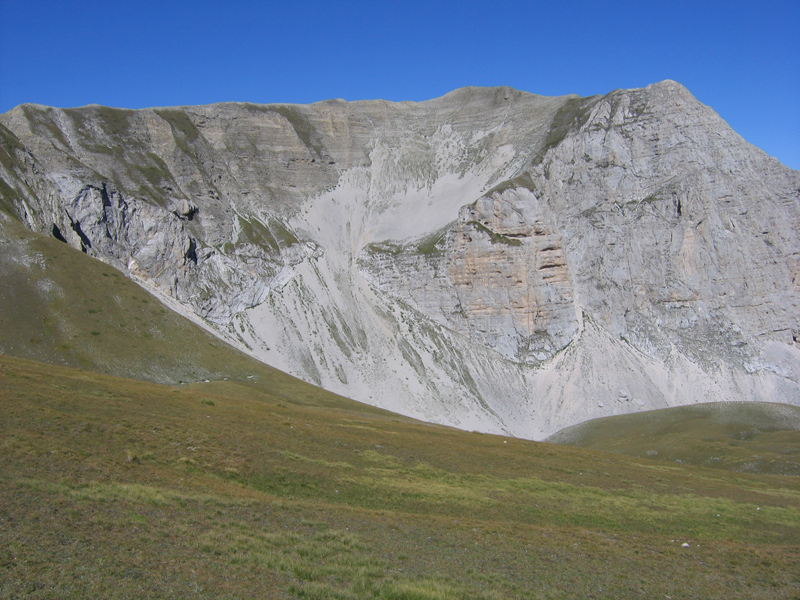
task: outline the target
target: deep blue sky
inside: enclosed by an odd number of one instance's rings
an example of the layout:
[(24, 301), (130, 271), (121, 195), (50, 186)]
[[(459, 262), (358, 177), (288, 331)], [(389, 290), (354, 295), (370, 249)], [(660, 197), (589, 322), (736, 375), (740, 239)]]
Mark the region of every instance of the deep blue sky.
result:
[(154, 1), (0, 0), (0, 113), (26, 101), (64, 107), (94, 103), (132, 108), (227, 101), (307, 103), (332, 98), (356, 99), (426, 100), (466, 85), (506, 85), (542, 95), (580, 94), (589, 95), (671, 79), (682, 82), (699, 100), (713, 108), (746, 139), (795, 169), (800, 169), (800, 0), (546, 1), (336, 1)]

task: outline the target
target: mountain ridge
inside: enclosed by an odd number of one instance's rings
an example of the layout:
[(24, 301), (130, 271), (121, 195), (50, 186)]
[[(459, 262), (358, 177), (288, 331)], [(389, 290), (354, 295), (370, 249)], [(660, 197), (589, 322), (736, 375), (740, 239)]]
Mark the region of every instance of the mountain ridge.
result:
[(2, 201), (31, 229), (49, 234), (113, 265), (259, 359), (338, 393), (426, 420), (537, 439), (588, 418), (701, 401), (751, 398), (800, 404), (799, 285), (800, 175), (753, 148), (679, 84), (668, 80), (650, 86), (589, 97), (545, 97), (505, 88), (463, 88), (421, 103), (323, 101), (309, 105), (233, 104), (130, 110), (99, 108), (38, 110), (26, 104), (0, 116)]

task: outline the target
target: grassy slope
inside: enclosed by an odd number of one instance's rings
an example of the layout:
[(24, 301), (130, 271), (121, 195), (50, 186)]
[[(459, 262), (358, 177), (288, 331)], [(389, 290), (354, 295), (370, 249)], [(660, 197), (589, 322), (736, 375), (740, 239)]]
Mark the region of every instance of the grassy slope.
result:
[(574, 426), (551, 436), (551, 442), (620, 453), (662, 461), (719, 468), (743, 472), (778, 474), (800, 476), (800, 407), (780, 404), (760, 403), (710, 403), (597, 419)]
[(577, 597), (796, 598), (800, 588), (800, 479), (748, 474), (664, 464), (612, 454), (459, 431), (420, 423), (343, 400), (294, 402), (271, 393), (269, 384), (227, 382), (170, 387), (0, 356), (0, 435), (3, 467), (0, 473), (0, 597), (208, 598), (573, 598)]
[(191, 322), (162, 305), (158, 300), (115, 269), (80, 252), (57, 240), (33, 233), (0, 211), (0, 353), (8, 355), (94, 370), (98, 372), (160, 383), (173, 383), (228, 378), (250, 381), (269, 381), (274, 390), (296, 397), (322, 398), (332, 395), (267, 366), (234, 349)]

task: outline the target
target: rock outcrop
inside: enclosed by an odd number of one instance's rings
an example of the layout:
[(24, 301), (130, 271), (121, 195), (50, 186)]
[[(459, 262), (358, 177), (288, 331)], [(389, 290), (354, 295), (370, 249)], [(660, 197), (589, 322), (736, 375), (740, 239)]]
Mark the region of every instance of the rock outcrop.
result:
[(34, 229), (108, 262), (267, 363), (355, 399), (433, 421), (536, 439), (587, 418), (703, 401), (756, 399), (800, 404), (800, 175), (748, 144), (679, 84), (668, 81), (641, 89), (615, 91), (603, 96), (546, 98), (506, 88), (465, 88), (426, 103), (328, 101), (306, 106), (233, 104), (131, 111), (94, 106), (72, 110), (23, 105), (0, 117), (0, 205)]
[(580, 328), (580, 310), (574, 301), (572, 280), (567, 268), (562, 238), (555, 223), (542, 210), (537, 198), (525, 187), (489, 193), (460, 210), (457, 222), (448, 232), (409, 247), (378, 245), (362, 251), (360, 265), (378, 287), (412, 303), (426, 315), (462, 334), (478, 340), (512, 360), (537, 364), (550, 358), (574, 339)]

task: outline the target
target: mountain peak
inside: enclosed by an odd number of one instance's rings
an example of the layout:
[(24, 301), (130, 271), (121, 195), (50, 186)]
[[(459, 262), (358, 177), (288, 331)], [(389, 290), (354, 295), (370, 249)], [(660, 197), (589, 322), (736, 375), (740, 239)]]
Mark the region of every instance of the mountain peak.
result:
[(800, 173), (785, 169), (745, 142), (680, 84), (667, 80), (642, 88), (589, 97), (536, 95), (506, 87), (465, 87), (428, 102), (325, 101), (307, 105), (231, 103), (134, 111), (93, 106), (76, 109), (17, 108), (1, 116), (0, 204), (29, 228), (62, 241), (117, 268), (229, 342), (272, 365), (335, 392), (413, 416), (465, 428), (539, 438), (583, 419), (702, 401), (782, 398), (800, 404), (800, 262)]

